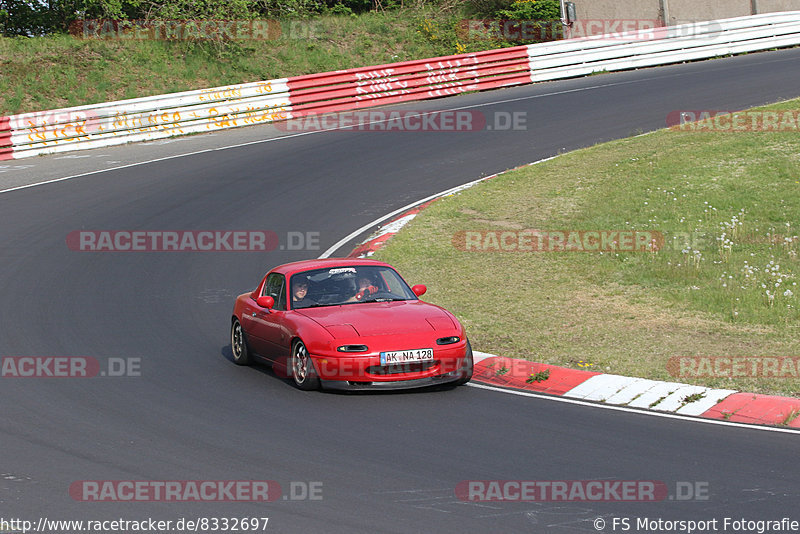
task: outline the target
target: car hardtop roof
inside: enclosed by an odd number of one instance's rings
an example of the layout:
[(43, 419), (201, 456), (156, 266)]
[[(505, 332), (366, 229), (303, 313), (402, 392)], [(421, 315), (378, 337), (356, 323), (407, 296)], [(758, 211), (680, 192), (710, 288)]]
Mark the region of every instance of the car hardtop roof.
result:
[(356, 267), (361, 266), (385, 266), (392, 267), (388, 264), (377, 260), (355, 258), (329, 258), (325, 259), (319, 259), (305, 260), (284, 264), (274, 268), (270, 271), (287, 275), (309, 270), (352, 266)]

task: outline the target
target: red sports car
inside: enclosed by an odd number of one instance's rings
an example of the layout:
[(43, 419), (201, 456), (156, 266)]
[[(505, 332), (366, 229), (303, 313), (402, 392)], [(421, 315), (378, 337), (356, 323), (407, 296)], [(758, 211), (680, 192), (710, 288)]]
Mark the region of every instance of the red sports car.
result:
[(389, 264), (368, 259), (324, 259), (302, 261), (279, 266), (269, 271), (254, 291), (240, 295), (236, 300), (231, 321), (231, 346), (235, 364), (248, 365), (257, 357), (272, 363), (275, 371), (292, 377), (298, 388), (305, 390), (323, 388), (346, 389), (399, 389), (450, 383), (460, 385), (471, 380), (473, 369), (472, 351), (463, 327), (452, 314), (438, 306), (420, 301), (418, 297), (426, 292), (424, 284), (410, 287)]

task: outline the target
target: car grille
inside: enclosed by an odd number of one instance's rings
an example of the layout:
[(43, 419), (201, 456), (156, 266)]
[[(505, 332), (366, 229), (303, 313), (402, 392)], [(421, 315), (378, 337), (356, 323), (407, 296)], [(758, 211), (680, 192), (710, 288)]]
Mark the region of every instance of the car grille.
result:
[(374, 375), (390, 375), (410, 373), (416, 373), (423, 372), (439, 364), (439, 361), (428, 361), (426, 362), (419, 362), (380, 366), (371, 366), (366, 369), (366, 373)]

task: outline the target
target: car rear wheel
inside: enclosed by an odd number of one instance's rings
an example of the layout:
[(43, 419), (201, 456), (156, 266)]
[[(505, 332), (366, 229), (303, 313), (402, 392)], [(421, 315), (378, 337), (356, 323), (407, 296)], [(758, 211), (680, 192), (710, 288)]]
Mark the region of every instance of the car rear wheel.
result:
[(292, 350), (291, 364), (292, 370), (292, 376), (297, 387), (302, 390), (317, 390), (320, 386), (320, 381), (315, 370), (310, 356), (303, 342), (298, 340), (294, 344)]
[(462, 372), (461, 376), (455, 383), (456, 387), (465, 384), (471, 380), (473, 373), (474, 364), (473, 361), (473, 356), (471, 346), (469, 341), (467, 339), (467, 344), (465, 356), (464, 363), (462, 367)]
[(253, 361), (246, 341), (244, 332), (238, 319), (234, 319), (232, 323), (231, 332), (231, 347), (235, 364), (241, 365), (248, 365)]

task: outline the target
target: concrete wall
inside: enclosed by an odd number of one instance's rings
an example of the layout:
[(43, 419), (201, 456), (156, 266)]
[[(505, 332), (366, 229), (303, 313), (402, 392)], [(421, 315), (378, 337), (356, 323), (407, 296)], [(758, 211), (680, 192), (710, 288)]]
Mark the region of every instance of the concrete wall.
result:
[(784, 11), (791, 11), (800, 10), (800, 0), (753, 0), (756, 4), (758, 13), (764, 13)]
[(660, 7), (660, 0), (628, 0), (624, 1), (616, 0), (571, 0), (575, 3), (576, 9), (576, 13), (578, 20), (596, 19), (640, 19), (653, 20), (657, 19), (661, 20)]
[(669, 17), (668, 25), (672, 25), (696, 21), (704, 21), (751, 15), (752, 11), (751, 0), (718, 0), (714, 1), (682, 0), (663, 0)]
[(574, 0), (578, 20), (595, 19), (644, 19), (649, 20), (658, 19), (663, 21), (666, 13), (667, 23), (671, 25), (689, 22), (719, 19), (762, 13), (785, 11), (800, 11), (800, 0)]

